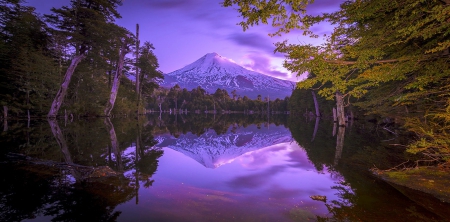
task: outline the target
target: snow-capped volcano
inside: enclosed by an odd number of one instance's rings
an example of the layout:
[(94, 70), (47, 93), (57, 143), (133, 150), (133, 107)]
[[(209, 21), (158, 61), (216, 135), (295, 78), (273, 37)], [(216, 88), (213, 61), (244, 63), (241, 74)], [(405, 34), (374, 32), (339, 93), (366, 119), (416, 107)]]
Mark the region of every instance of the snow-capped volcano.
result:
[(164, 81), (160, 86), (167, 87), (172, 87), (177, 84), (182, 88), (192, 89), (200, 86), (210, 93), (214, 93), (219, 88), (224, 89), (231, 93), (231, 91), (236, 90), (237, 94), (241, 96), (246, 96), (254, 100), (260, 94), (263, 98), (268, 96), (272, 99), (278, 98), (283, 99), (287, 96), (291, 96), (293, 82), (275, 78), (256, 72), (245, 69), (232, 61), (215, 53), (209, 53), (192, 63), (179, 70), (166, 74)]
[(217, 135), (217, 133), (210, 129), (200, 136), (197, 136), (191, 133), (183, 134), (176, 138), (169, 134), (155, 136), (155, 140), (159, 143), (154, 147), (166, 147), (182, 153), (198, 162), (208, 168), (216, 168), (224, 164), (232, 162), (236, 158), (246, 153), (264, 148), (270, 146), (291, 141), (292, 140), (290, 130), (283, 126), (277, 126), (273, 124), (266, 128), (259, 128), (255, 125), (251, 125), (246, 127), (241, 127), (232, 131), (231, 128), (225, 134)]

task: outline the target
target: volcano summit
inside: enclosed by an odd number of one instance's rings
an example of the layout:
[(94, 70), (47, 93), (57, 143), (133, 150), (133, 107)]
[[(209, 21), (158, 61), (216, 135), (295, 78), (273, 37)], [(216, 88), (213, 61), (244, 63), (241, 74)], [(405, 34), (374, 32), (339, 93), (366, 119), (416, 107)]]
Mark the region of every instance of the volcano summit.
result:
[(235, 89), (238, 96), (246, 96), (252, 99), (256, 99), (259, 94), (263, 97), (269, 96), (272, 99), (278, 98), (283, 99), (287, 96), (291, 96), (292, 87), (296, 83), (289, 81), (275, 78), (256, 72), (247, 69), (216, 53), (209, 53), (192, 63), (180, 69), (165, 75), (165, 78), (161, 86), (170, 88), (178, 84), (181, 88), (185, 88), (191, 90), (200, 86), (208, 92), (213, 94), (219, 88), (227, 90), (230, 94)]

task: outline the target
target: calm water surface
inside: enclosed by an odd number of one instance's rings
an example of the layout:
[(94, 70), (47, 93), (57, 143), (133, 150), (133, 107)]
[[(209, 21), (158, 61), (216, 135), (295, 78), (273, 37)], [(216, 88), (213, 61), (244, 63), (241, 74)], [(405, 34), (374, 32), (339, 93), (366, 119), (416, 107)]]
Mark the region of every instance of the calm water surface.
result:
[(393, 166), (404, 158), (404, 153), (386, 145), (395, 142), (389, 132), (375, 130), (370, 124), (358, 123), (341, 129), (333, 128), (332, 123), (322, 120), (309, 120), (302, 117), (274, 116), (270, 117), (244, 116), (193, 116), (149, 116), (138, 119), (95, 119), (70, 122), (34, 122), (29, 125), (21, 122), (9, 123), (8, 130), (2, 133), (2, 153), (1, 172), (3, 176), (0, 187), (0, 221), (7, 221), (431, 221), (448, 220), (445, 215), (450, 206), (435, 201), (442, 209), (437, 211), (410, 195), (405, 195), (391, 186), (371, 176), (367, 169), (376, 164), (380, 168)]

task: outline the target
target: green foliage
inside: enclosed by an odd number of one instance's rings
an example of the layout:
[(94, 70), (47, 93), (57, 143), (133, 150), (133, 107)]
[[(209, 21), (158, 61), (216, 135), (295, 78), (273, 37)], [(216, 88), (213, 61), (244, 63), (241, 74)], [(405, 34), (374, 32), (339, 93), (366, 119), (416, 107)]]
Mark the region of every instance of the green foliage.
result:
[(46, 32), (47, 26), (34, 12), (34, 8), (23, 6), (16, 2), (12, 1), (2, 1), (2, 5), (0, 13), (1, 21), (1, 29), (0, 58), (1, 62), (0, 71), (0, 104), (8, 106), (14, 115), (26, 115), (26, 111), (30, 110), (31, 115), (39, 115), (48, 110), (50, 100), (55, 91), (57, 84), (57, 79), (53, 77), (56, 73), (56, 64), (52, 57), (52, 53), (49, 49), (50, 41), (50, 35)]
[[(448, 107), (450, 71), (449, 63), (450, 53), (450, 8), (448, 1), (430, 0), (410, 0), (392, 1), (388, 0), (348, 1), (343, 2), (338, 11), (331, 13), (324, 13), (316, 16), (308, 15), (306, 11), (296, 11), (298, 7), (306, 9), (304, 5), (311, 2), (276, 0), (266, 4), (266, 0), (248, 1), (224, 1), (224, 6), (236, 5), (244, 20), (241, 24), (245, 29), (260, 22), (264, 23), (269, 18), (276, 20), (288, 18), (293, 12), (299, 25), (291, 25), (287, 22), (271, 25), (278, 26), (281, 31), (286, 32), (295, 28), (301, 28), (306, 35), (315, 36), (309, 28), (313, 25), (322, 22), (328, 22), (335, 26), (333, 31), (322, 45), (298, 45), (285, 42), (277, 43), (277, 51), (288, 55), (284, 65), (288, 70), (301, 74), (308, 71), (310, 78), (297, 84), (301, 88), (318, 90), (318, 94), (328, 99), (333, 99), (335, 92), (341, 92), (347, 105), (358, 99), (357, 105), (372, 113), (394, 118), (402, 122), (406, 121), (406, 129), (426, 138), (419, 139), (417, 144), (410, 147), (415, 151), (432, 151), (446, 143), (441, 140), (447, 136), (448, 114), (445, 107)], [(277, 7), (265, 7), (265, 5), (281, 4)], [(404, 117), (419, 118), (412, 122)], [(446, 155), (446, 149), (439, 148), (442, 153)]]
[(121, 17), (116, 8), (123, 2), (120, 0), (71, 0), (70, 6), (64, 6), (58, 9), (54, 8), (50, 10), (54, 13), (50, 15), (46, 15), (47, 21), (49, 23), (56, 28), (56, 32), (63, 34), (66, 38), (70, 40), (70, 44), (75, 48), (77, 54), (85, 54), (89, 53), (94, 56), (100, 52), (105, 46), (109, 46), (110, 42), (107, 41), (111, 35), (111, 31), (117, 26), (113, 23), (116, 18), (121, 18)]
[[(315, 115), (315, 108), (311, 90), (297, 88), (293, 92), (290, 98), (289, 103), (289, 109), (290, 113), (295, 114), (305, 114), (309, 115), (311, 113)], [(332, 117), (332, 110), (335, 104), (333, 102), (329, 101), (322, 97), (318, 97), (319, 112), (322, 117)]]
[[(221, 115), (219, 114), (215, 115), (207, 114), (209, 115), (187, 114), (177, 115), (163, 114), (160, 119), (158, 115), (152, 115), (148, 116), (152, 125), (158, 126), (153, 133), (158, 134), (169, 133), (177, 138), (182, 134), (192, 133), (199, 136), (209, 130), (214, 130), (217, 135), (223, 134), (229, 131), (233, 132), (242, 127), (246, 127), (249, 125), (255, 124), (259, 127), (268, 123), (267, 117), (262, 115), (227, 114)], [(270, 123), (277, 125), (286, 125), (288, 116), (286, 115), (272, 115), (270, 118)]]
[[(10, 112), (9, 117), (25, 117), (29, 111), (32, 116), (42, 116), (47, 113), (63, 78), (66, 70), (74, 56), (81, 54), (87, 54), (86, 58), (79, 63), (74, 72), (62, 108), (69, 114), (88, 116), (102, 115), (109, 93), (111, 85), (111, 78), (115, 74), (121, 42), (124, 36), (132, 36), (129, 31), (115, 24), (113, 20), (120, 17), (116, 9), (123, 2), (119, 0), (72, 0), (69, 6), (64, 6), (58, 9), (52, 8), (52, 15), (45, 15), (45, 19), (38, 16), (32, 7), (22, 6), (23, 2), (18, 0), (0, 0), (0, 92), (0, 105), (7, 105)], [(149, 103), (154, 89), (158, 87), (158, 81), (164, 76), (157, 69), (159, 65), (156, 57), (153, 52), (154, 46), (147, 41), (141, 49), (138, 65), (142, 71), (141, 80), (142, 104)], [(117, 98), (117, 104), (113, 110), (113, 114), (130, 114), (135, 112), (137, 100), (134, 83), (124, 77)], [(124, 72), (130, 72), (130, 65), (135, 64), (128, 59), (124, 68)]]
[(139, 67), (140, 73), (140, 93), (145, 101), (149, 102), (148, 100), (153, 93), (154, 90), (159, 87), (158, 82), (162, 80), (164, 77), (162, 72), (158, 70), (159, 64), (157, 58), (154, 54), (153, 50), (155, 49), (153, 45), (149, 42), (145, 42), (143, 46), (140, 49), (140, 56), (138, 60), (137, 66)]
[(267, 109), (269, 108), (270, 112), (283, 112), (288, 111), (288, 106), (289, 96), (282, 100), (280, 99), (272, 100), (268, 101), (266, 97), (264, 101), (259, 96), (256, 100), (252, 100), (245, 96), (243, 97), (239, 97), (235, 96), (235, 99), (231, 98), (228, 92), (224, 89), (220, 89), (218, 88), (214, 94), (208, 94), (204, 89), (199, 86), (189, 91), (186, 89), (181, 89), (179, 85), (176, 85), (169, 89), (160, 88), (155, 91), (150, 100), (153, 102), (148, 104), (148, 109), (157, 110), (159, 111), (159, 104), (161, 104), (161, 108), (164, 112), (170, 109), (178, 109), (187, 110), (191, 112), (202, 112), (206, 111), (211, 112), (226, 112), (230, 111), (235, 112), (244, 112), (267, 113)]

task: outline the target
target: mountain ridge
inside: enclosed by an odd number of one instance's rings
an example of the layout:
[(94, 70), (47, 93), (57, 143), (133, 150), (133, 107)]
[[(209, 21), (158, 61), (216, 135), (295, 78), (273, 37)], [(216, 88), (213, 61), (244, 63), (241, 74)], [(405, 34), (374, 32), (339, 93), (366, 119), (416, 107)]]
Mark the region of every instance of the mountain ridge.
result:
[(266, 147), (283, 143), (290, 142), (292, 139), (289, 129), (283, 126), (277, 126), (273, 123), (263, 128), (256, 125), (252, 125), (245, 127), (240, 127), (233, 130), (231, 125), (226, 133), (218, 135), (214, 130), (210, 129), (201, 135), (197, 136), (191, 133), (183, 134), (176, 138), (170, 134), (158, 135), (154, 139), (158, 142), (154, 147), (166, 147), (181, 153), (189, 157), (205, 167), (214, 169), (232, 161), (246, 153), (261, 149)]
[(191, 90), (200, 86), (210, 93), (214, 93), (218, 88), (227, 90), (229, 93), (234, 90), (241, 96), (246, 96), (252, 99), (256, 99), (260, 94), (263, 98), (267, 96), (272, 99), (278, 98), (283, 99), (287, 96), (291, 96), (291, 87), (296, 83), (287, 80), (283, 80), (272, 77), (253, 71), (249, 70), (214, 52), (207, 54), (190, 64), (173, 72), (166, 74), (161, 86), (170, 88), (178, 84), (181, 88), (185, 88)]

